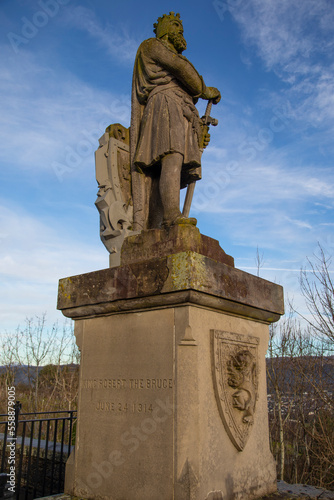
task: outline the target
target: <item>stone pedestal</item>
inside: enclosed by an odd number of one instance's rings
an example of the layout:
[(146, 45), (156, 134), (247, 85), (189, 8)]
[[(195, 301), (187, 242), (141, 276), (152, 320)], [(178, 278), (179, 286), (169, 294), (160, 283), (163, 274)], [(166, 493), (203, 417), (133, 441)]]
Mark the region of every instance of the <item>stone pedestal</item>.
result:
[[(190, 500), (251, 498), (275, 491), (276, 485), (275, 464), (269, 449), (265, 355), (268, 343), (268, 324), (277, 320), (283, 312), (283, 295), (281, 287), (233, 268), (233, 260), (221, 250), (215, 253), (216, 243), (208, 238), (202, 238), (196, 228), (178, 227), (173, 234), (157, 230), (131, 237), (125, 246), (120, 267), (104, 270), (60, 280), (58, 306), (65, 315), (75, 319), (75, 332), (81, 352), (80, 387), (76, 447), (67, 464), (66, 477), (66, 493), (87, 498), (122, 500)], [(168, 242), (170, 238), (182, 241), (183, 234), (184, 249), (175, 244), (177, 253), (172, 253)], [(197, 236), (198, 246), (194, 249), (190, 244), (189, 231)], [(147, 259), (151, 249), (152, 259)]]

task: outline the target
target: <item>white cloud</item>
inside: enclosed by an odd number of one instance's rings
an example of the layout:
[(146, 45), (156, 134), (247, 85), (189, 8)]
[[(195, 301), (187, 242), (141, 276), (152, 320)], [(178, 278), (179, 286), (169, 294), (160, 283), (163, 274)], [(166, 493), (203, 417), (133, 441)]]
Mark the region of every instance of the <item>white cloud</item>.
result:
[(312, 229), (312, 225), (305, 221), (301, 220), (294, 219), (289, 217), (285, 217), (286, 221), (291, 224), (301, 228)]
[(16, 212), (0, 205), (0, 225), (1, 229), (0, 242), (0, 274), (1, 278), (0, 293), (0, 320), (1, 330), (13, 328), (26, 317), (41, 315), (45, 310), (52, 320), (61, 316), (56, 311), (58, 280), (63, 277), (70, 276), (108, 267), (108, 253), (97, 238), (91, 246), (76, 237), (72, 237), (69, 228), (65, 228), (61, 222), (51, 218), (48, 222), (44, 222), (24, 212), (22, 207), (16, 206)]
[(242, 27), (245, 41), (255, 46), (259, 54), (269, 69), (284, 69), (290, 72), (293, 63), (293, 69), (303, 73), (308, 69), (308, 62), (317, 52), (325, 52), (333, 43), (332, 39), (323, 36), (319, 39), (318, 32), (328, 36), (332, 31), (334, 25), (329, 22), (323, 23), (324, 17), (334, 19), (333, 10), (328, 8), (328, 2), (324, 0), (296, 0), (292, 2), (288, 0), (251, 0), (235, 6), (231, 5), (230, 10), (233, 16)]
[(294, 103), (295, 117), (299, 122), (300, 126), (324, 127), (330, 125), (333, 132), (334, 126), (334, 67), (330, 56), (333, 50), (333, 40), (334, 10), (328, 0), (279, 0), (250, 0), (246, 2), (237, 2), (237, 5), (231, 4), (229, 10), (241, 28), (244, 41), (249, 47), (253, 47), (264, 63), (266, 68), (275, 72), (289, 86), (275, 97), (283, 99), (290, 98)]
[(0, 257), (0, 273), (11, 278), (19, 278), (40, 283), (50, 283), (63, 275), (85, 272), (95, 269), (98, 264), (101, 268), (105, 256), (105, 266), (108, 262), (107, 253), (103, 251), (103, 247), (98, 240), (92, 246), (77, 240), (77, 235), (71, 238), (71, 228), (66, 228), (62, 222), (50, 217), (48, 221), (42, 221), (24, 211), (21, 207), (17, 206), (15, 211), (0, 205), (0, 225), (2, 229)]
[(103, 26), (98, 20), (93, 10), (87, 8), (82, 6), (79, 6), (66, 9), (65, 19), (73, 26), (85, 31), (99, 43), (101, 47), (103, 47), (112, 58), (117, 60), (122, 63), (133, 65), (137, 49), (141, 41), (140, 39), (135, 39), (129, 34), (128, 29), (124, 26), (120, 29), (107, 22)]
[(305, 178), (301, 177), (300, 182), (301, 187), (304, 187), (305, 191), (312, 196), (318, 196), (323, 199), (328, 197), (329, 201), (334, 197), (334, 184), (328, 179), (327, 181), (317, 178), (313, 177), (307, 177)]
[(107, 125), (116, 121), (128, 125), (130, 121), (130, 100), (128, 95), (118, 96), (108, 92), (95, 89), (84, 83), (69, 72), (58, 70), (56, 75), (51, 66), (42, 66), (30, 52), (21, 51), (13, 58), (11, 50), (8, 46), (2, 46), (2, 61), (0, 69), (5, 69), (5, 78), (0, 81), (0, 93), (7, 97), (0, 102), (0, 133), (2, 140), (2, 146), (0, 152), (0, 161), (20, 168), (32, 170), (51, 170), (51, 163), (55, 161), (66, 164), (70, 171), (78, 166), (82, 167), (87, 158), (92, 159), (94, 151), (98, 145), (98, 139)]
[[(228, 210), (244, 212), (247, 206), (248, 211), (256, 211), (263, 206), (271, 207), (279, 205), (297, 204), (306, 202), (317, 203), (321, 202), (325, 210), (332, 205), (324, 205), (326, 197), (330, 203), (334, 196), (334, 177), (333, 172), (326, 169), (318, 169), (318, 177), (314, 176), (314, 167), (310, 166), (302, 168), (292, 168), (286, 160), (276, 164), (272, 164), (266, 155), (253, 162), (248, 162), (237, 161), (231, 165), (236, 167), (229, 169), (229, 161), (219, 164), (207, 161), (204, 165), (203, 175), (204, 181), (199, 183), (197, 192), (200, 199), (197, 203), (202, 205), (201, 209), (216, 212)], [(211, 205), (214, 199), (214, 206)]]
[[(221, 228), (223, 239), (228, 234), (228, 239), (238, 246), (259, 247), (270, 253), (280, 252), (279, 259), (289, 258), (300, 262), (301, 256), (311, 255), (318, 240), (334, 252), (334, 242), (328, 236), (329, 228), (321, 223), (332, 218), (332, 200), (334, 196), (334, 175), (332, 169), (318, 169), (316, 178), (314, 166), (297, 167), (289, 165), (289, 158), (281, 157), (280, 162), (270, 163), (270, 152), (266, 155), (261, 155), (253, 162), (236, 162), (237, 168), (228, 172), (228, 161), (220, 162), (205, 162), (203, 166), (203, 179), (196, 188), (192, 208), (193, 215), (201, 220), (202, 231), (206, 234), (208, 221), (212, 227)], [(281, 263), (277, 260), (271, 267), (281, 267)], [(235, 257), (239, 254), (244, 252), (235, 252)]]

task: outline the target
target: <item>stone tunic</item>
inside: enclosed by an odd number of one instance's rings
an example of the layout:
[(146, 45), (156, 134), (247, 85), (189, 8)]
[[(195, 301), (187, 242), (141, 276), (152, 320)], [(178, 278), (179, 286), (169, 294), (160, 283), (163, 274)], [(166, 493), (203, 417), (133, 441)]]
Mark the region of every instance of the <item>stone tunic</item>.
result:
[(152, 38), (143, 42), (138, 49), (134, 67), (132, 97), (131, 139), (132, 145), (132, 161), (138, 171), (143, 171), (160, 163), (161, 158), (170, 153), (181, 153), (183, 157), (181, 188), (189, 182), (200, 178), (200, 164), (201, 158), (199, 144), (202, 133), (199, 116), (194, 102), (206, 89), (202, 78), (186, 58), (170, 49), (161, 39)]

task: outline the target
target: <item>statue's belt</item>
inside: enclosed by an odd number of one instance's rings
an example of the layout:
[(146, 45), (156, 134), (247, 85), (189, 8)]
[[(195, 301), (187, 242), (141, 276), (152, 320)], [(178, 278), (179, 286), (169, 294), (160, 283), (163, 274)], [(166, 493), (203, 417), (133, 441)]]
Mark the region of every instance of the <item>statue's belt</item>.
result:
[(183, 95), (184, 93), (184, 97), (189, 97), (185, 90), (184, 90), (174, 81), (171, 82), (167, 84), (159, 85), (158, 85), (149, 93), (147, 101), (152, 98), (152, 97), (158, 93), (164, 92), (170, 90), (179, 90)]

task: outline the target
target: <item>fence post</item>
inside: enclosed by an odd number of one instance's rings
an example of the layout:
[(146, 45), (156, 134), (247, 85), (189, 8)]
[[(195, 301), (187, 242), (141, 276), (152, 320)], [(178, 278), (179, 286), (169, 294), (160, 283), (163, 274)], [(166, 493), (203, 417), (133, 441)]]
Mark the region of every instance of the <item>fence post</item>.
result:
[(72, 433), (73, 415), (73, 411), (71, 410), (68, 412), (70, 413), (69, 426), (69, 435), (68, 452), (68, 456), (70, 455), (72, 443)]
[(15, 414), (15, 438), (17, 435), (18, 424), (20, 411), (22, 407), (22, 403), (21, 405), (20, 401), (16, 401), (14, 406)]

